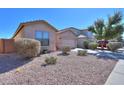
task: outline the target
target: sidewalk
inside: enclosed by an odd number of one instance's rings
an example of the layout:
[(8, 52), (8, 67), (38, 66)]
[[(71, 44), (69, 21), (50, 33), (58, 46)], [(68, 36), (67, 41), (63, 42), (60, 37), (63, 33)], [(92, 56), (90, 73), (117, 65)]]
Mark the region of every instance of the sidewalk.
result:
[(119, 61), (116, 65), (114, 69), (108, 78), (105, 84), (106, 85), (124, 85), (124, 60), (119, 60)]

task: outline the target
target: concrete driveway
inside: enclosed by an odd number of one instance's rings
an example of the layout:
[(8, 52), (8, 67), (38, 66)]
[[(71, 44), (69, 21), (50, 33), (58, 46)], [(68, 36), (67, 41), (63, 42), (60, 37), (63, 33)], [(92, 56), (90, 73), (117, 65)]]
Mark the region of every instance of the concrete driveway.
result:
[[(117, 51), (119, 52), (113, 52), (106, 50), (98, 50), (84, 49), (87, 50), (87, 53), (93, 55), (97, 56), (98, 58), (111, 59), (118, 61), (120, 59), (124, 60), (124, 48), (122, 48)], [(74, 48), (76, 49), (72, 49), (71, 51), (76, 52), (79, 50), (85, 50), (80, 48)]]

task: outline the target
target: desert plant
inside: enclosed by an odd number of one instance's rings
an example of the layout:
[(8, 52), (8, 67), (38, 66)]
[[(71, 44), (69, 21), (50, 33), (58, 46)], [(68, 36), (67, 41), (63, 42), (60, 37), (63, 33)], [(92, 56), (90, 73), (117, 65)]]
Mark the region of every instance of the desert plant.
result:
[(47, 57), (45, 60), (46, 64), (56, 64), (57, 60), (57, 58), (53, 57)]
[(70, 47), (68, 46), (64, 46), (62, 49), (62, 54), (68, 54), (69, 51), (70, 53)]
[(85, 49), (88, 49), (88, 46), (90, 42), (89, 40), (85, 40), (84, 42), (83, 40), (83, 45)]
[(97, 49), (98, 44), (95, 42), (91, 42), (88, 44), (88, 48), (93, 50)]
[(120, 48), (123, 47), (122, 43), (120, 42), (111, 42), (107, 44), (108, 49), (112, 51), (115, 51)]
[(19, 39), (18, 38), (15, 42), (15, 44), (16, 52), (26, 58), (31, 58), (39, 55), (41, 50), (41, 45), (39, 41), (31, 39), (23, 38)]
[(107, 22), (106, 22), (102, 19), (98, 19), (97, 22), (96, 20), (92, 26), (88, 27), (88, 30), (93, 32), (95, 35), (96, 39), (101, 40), (108, 40), (116, 38), (121, 35), (122, 35), (122, 34), (124, 31), (124, 27), (122, 23), (123, 18), (121, 17), (123, 17), (122, 12), (115, 12), (115, 14), (111, 16), (109, 16)]
[(80, 56), (86, 56), (87, 52), (86, 50), (78, 50), (78, 51), (77, 55)]

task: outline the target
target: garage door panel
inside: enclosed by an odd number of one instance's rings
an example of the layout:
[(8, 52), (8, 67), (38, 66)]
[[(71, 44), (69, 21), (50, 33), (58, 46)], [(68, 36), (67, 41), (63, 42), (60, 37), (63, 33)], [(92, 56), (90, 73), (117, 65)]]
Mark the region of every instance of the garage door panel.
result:
[(72, 48), (75, 48), (76, 47), (76, 43), (75, 40), (62, 40), (61, 45), (64, 46), (68, 46)]

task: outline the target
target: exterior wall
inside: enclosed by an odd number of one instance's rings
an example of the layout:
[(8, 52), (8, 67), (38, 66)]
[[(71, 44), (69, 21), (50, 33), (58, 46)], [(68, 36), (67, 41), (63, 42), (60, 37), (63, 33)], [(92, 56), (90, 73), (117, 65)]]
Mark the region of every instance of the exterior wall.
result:
[(88, 40), (88, 38), (78, 38), (77, 43), (77, 47), (80, 48), (84, 48), (83, 42), (86, 40)]
[[(74, 36), (74, 33), (70, 31), (64, 31), (66, 32), (58, 33), (58, 41), (57, 39), (58, 43), (59, 44), (57, 44), (59, 49), (60, 49), (64, 46), (68, 46), (72, 48), (78, 47), (77, 46), (77, 38), (75, 34)], [(73, 45), (75, 46), (70, 46)], [(66, 44), (65, 42), (66, 40)], [(72, 45), (72, 43), (73, 43), (73, 44)]]
[(21, 31), (13, 38), (15, 39), (22, 38), (23, 37), (24, 29), (25, 28), (21, 29)]
[(54, 30), (56, 29), (54, 29), (48, 25), (45, 24), (40, 22), (41, 23), (27, 24), (24, 28), (24, 35), (23, 36), (24, 38), (28, 38), (35, 39), (35, 31), (45, 31), (49, 32), (49, 38), (50, 42), (49, 40), (49, 46), (42, 46), (41, 44), (42, 48), (43, 49), (47, 49), (51, 51), (56, 51), (57, 50), (56, 46), (57, 38), (57, 32)]

